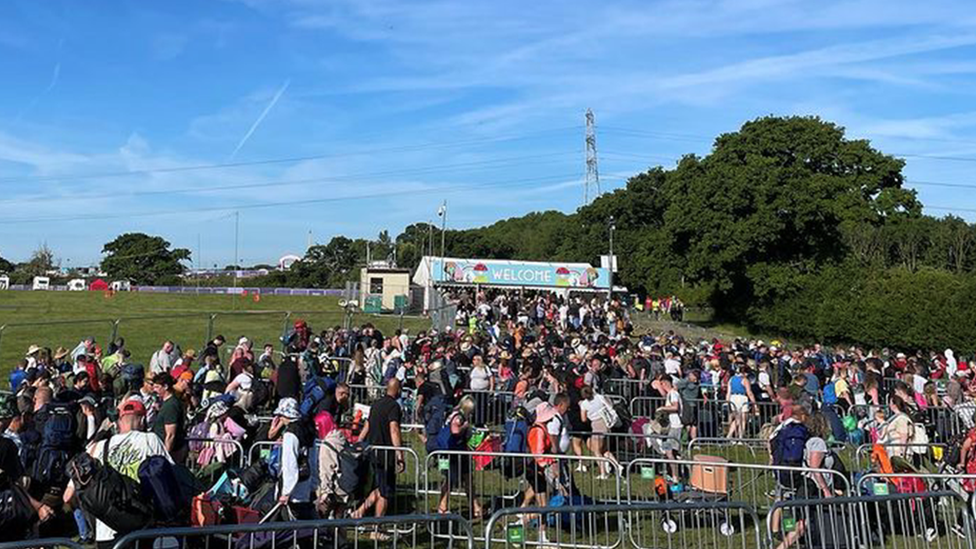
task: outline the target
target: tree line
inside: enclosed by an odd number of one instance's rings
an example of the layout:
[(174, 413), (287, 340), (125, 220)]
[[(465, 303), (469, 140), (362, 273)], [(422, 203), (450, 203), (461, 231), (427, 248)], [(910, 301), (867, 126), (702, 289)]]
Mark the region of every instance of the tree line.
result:
[[(470, 230), (448, 230), (444, 237), (447, 255), (456, 257), (587, 262), (597, 265), (600, 255), (607, 253), (611, 218), (620, 271), (614, 280), (637, 294), (677, 295), (687, 304), (712, 307), (718, 319), (790, 337), (912, 348), (976, 350), (976, 324), (970, 298), (976, 296), (976, 227), (959, 218), (925, 216), (915, 191), (905, 186), (904, 161), (875, 149), (867, 140), (848, 139), (843, 128), (815, 117), (769, 117), (748, 121), (737, 131), (718, 136), (708, 155), (685, 155), (673, 168), (653, 167), (630, 178), (624, 188), (603, 195), (573, 213), (537, 212)], [(400, 267), (415, 268), (428, 249), (439, 254), (441, 235), (438, 227), (422, 222), (408, 226), (394, 238), (385, 230), (374, 239), (353, 239), (341, 236), (308, 248), (303, 259), (287, 271), (275, 271), (248, 284), (280, 286), (340, 288), (357, 279), (366, 259), (394, 259)], [(102, 266), (110, 275), (125, 274), (136, 283), (158, 283), (177, 279), (190, 255), (189, 250), (170, 250), (169, 243), (147, 235), (125, 235), (106, 245)], [(135, 269), (125, 255), (145, 257)]]

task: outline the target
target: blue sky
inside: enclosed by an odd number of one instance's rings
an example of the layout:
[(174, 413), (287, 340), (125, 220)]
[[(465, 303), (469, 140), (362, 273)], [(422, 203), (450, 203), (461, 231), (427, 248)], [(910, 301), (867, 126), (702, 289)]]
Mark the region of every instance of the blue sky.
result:
[[(582, 201), (584, 111), (591, 107), (596, 115), (603, 190), (621, 187), (626, 177), (657, 163), (670, 167), (681, 153), (707, 153), (713, 137), (764, 114), (816, 114), (845, 126), (851, 136), (868, 138), (885, 152), (908, 155), (906, 173), (927, 206), (944, 206), (972, 222), (976, 208), (976, 189), (949, 185), (976, 185), (976, 85), (976, 10), (971, 1), (794, 0), (587, 2), (488, 2), (364, 0), (126, 1), (5, 0), (0, 7), (0, 256), (22, 261), (43, 241), (68, 265), (97, 262), (103, 243), (126, 231), (160, 234), (176, 245), (200, 250), (201, 265), (226, 264), (234, 258), (234, 211), (240, 211), (240, 258), (248, 265), (303, 251), (310, 230), (318, 243), (337, 235), (374, 236), (383, 228), (395, 235), (408, 223), (436, 218), (437, 205), (446, 198), (451, 228), (472, 227), (535, 210), (573, 211)], [(231, 168), (185, 169), (229, 164)]]

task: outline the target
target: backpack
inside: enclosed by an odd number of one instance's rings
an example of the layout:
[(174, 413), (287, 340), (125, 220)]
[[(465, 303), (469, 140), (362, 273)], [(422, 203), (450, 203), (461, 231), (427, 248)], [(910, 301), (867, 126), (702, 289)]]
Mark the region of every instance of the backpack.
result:
[[(947, 444), (943, 459), (943, 463), (947, 464), (953, 467), (957, 466), (961, 457), (961, 448), (965, 440), (969, 433), (959, 433), (951, 438)], [(974, 452), (970, 452), (969, 455), (972, 456)]]
[(139, 467), (138, 473), (143, 501), (151, 502), (158, 522), (174, 524), (179, 524), (188, 522), (191, 505), (192, 496), (188, 497), (184, 492), (174, 467), (164, 456), (152, 456), (145, 460)]
[(314, 376), (303, 386), (303, 399), (300, 406), (300, 412), (303, 417), (310, 418), (312, 414), (318, 405), (330, 392), (334, 392), (336, 384), (332, 378)]
[(27, 374), (25, 370), (19, 368), (14, 370), (10, 373), (9, 378), (10, 388), (12, 393), (16, 394), (21, 384), (26, 380)]
[(523, 407), (518, 407), (515, 411), (512, 418), (506, 421), (504, 428), (504, 438), (502, 447), (502, 451), (506, 453), (527, 453), (527, 445), (528, 431), (531, 424), (529, 412)]
[(803, 456), (806, 442), (810, 437), (809, 431), (805, 425), (799, 422), (794, 421), (783, 426), (771, 441), (772, 449), (773, 465), (782, 466), (801, 466), (803, 462)]
[(26, 539), (37, 519), (37, 515), (25, 490), (15, 482), (10, 481), (4, 489), (0, 490), (0, 542), (6, 542), (21, 541)]
[(81, 453), (71, 462), (70, 469), (77, 488), (79, 500), (83, 509), (93, 517), (98, 519), (119, 534), (123, 534), (147, 527), (153, 519), (153, 510), (150, 503), (143, 499), (140, 486), (138, 482), (114, 469), (108, 462), (110, 440), (104, 440), (101, 463), (96, 462), (88, 453)]
[(256, 378), (252, 378), (251, 392), (252, 396), (251, 401), (251, 408), (254, 409), (258, 408), (270, 401), (270, 389), (267, 383)]
[(72, 454), (65, 450), (42, 446), (36, 458), (32, 461), (30, 473), (31, 480), (43, 489), (44, 493), (57, 494), (62, 493), (69, 480), (66, 473), (67, 464), (71, 461)]
[(67, 405), (51, 405), (49, 415), (44, 425), (42, 436), (42, 447), (70, 451), (74, 449), (78, 424), (74, 409)]
[(823, 391), (823, 405), (832, 405), (837, 404), (838, 400), (836, 392), (835, 383), (831, 382), (824, 386)]
[(830, 469), (839, 475), (844, 477), (849, 483), (851, 479), (849, 471), (840, 456), (833, 450), (829, 450), (828, 455), (832, 460)]
[(424, 420), (425, 430), (428, 437), (436, 436), (444, 425), (449, 407), (444, 394), (438, 394), (425, 403), (422, 411)]
[[(801, 467), (803, 463), (805, 445), (810, 436), (809, 431), (805, 425), (799, 422), (794, 421), (783, 426), (771, 441), (773, 465), (778, 466)], [(780, 483), (786, 486), (794, 486), (793, 477), (790, 471), (778, 471), (778, 476)]]

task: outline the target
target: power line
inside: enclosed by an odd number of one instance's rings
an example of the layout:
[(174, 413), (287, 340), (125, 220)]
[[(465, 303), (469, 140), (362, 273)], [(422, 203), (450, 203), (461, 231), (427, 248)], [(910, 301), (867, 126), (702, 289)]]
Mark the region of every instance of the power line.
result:
[[(265, 202), (249, 204), (193, 208), (103, 216), (99, 216), (98, 220), (135, 218), (217, 211), (240, 210), (289, 206), (299, 206), (353, 200), (383, 198), (402, 195), (416, 195), (454, 192), (471, 189), (500, 188), (516, 186), (526, 183), (538, 183), (559, 180), (569, 180), (577, 174), (561, 175), (522, 179), (499, 183), (480, 183), (425, 189), (416, 189), (400, 191), (392, 191), (349, 196), (277, 202)], [(59, 217), (8, 219), (0, 219), (0, 224), (22, 224), (42, 222), (70, 222), (76, 219)], [(85, 219), (86, 224), (91, 221)]]
[(191, 171), (223, 169), (252, 166), (301, 162), (305, 161), (393, 152), (408, 152), (420, 150), (450, 148), (476, 144), (523, 140), (540, 135), (562, 132), (578, 128), (579, 126), (556, 128), (524, 134), (454, 141), (433, 142), (424, 144), (385, 148), (370, 149), (340, 153), (328, 153), (313, 155), (267, 159), (261, 160), (171, 167), (72, 175), (28, 176), (0, 179), (0, 183), (78, 180), (169, 173), (175, 173)]
[[(632, 137), (643, 137), (674, 141), (703, 142), (710, 142), (716, 138), (711, 136), (687, 134), (673, 134), (643, 130), (634, 128), (626, 128), (610, 126), (601, 126), (601, 130), (611, 133), (615, 133)], [(948, 155), (934, 155), (919, 153), (912, 153), (890, 152), (885, 154), (898, 157), (919, 158), (935, 160), (970, 162), (976, 162), (976, 157), (964, 157)], [(973, 144), (973, 142), (957, 141), (957, 143), (964, 144)], [(888, 136), (891, 137), (899, 137), (912, 138), (907, 136)]]
[[(541, 154), (443, 165), (359, 173), (290, 180), (245, 183), (212, 187), (190, 187), (186, 188), (118, 193), (88, 194), (69, 198), (73, 201), (111, 198), (196, 193), (217, 192), (222, 191), (298, 185), (334, 181), (358, 180), (363, 178), (393, 175), (417, 175), (431, 173), (451, 172), (459, 168), (484, 166), (491, 169), (511, 167), (521, 165), (517, 161), (531, 160), (575, 154), (571, 152), (553, 152)], [(1, 203), (48, 199), (46, 195), (33, 195), (35, 196), (0, 199)]]

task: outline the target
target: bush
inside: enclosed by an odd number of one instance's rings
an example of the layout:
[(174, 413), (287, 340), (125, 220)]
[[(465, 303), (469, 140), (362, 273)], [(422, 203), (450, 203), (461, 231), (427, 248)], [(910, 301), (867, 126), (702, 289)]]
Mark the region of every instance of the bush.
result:
[(976, 276), (928, 269), (911, 272), (901, 268), (873, 269), (849, 263), (826, 267), (816, 273), (801, 275), (797, 285), (800, 289), (793, 293), (750, 308), (748, 321), (755, 328), (791, 336), (834, 342), (857, 343), (875, 347), (888, 346), (902, 349), (940, 350), (948, 348), (969, 352), (976, 350), (976, 310), (972, 307), (976, 296)]

